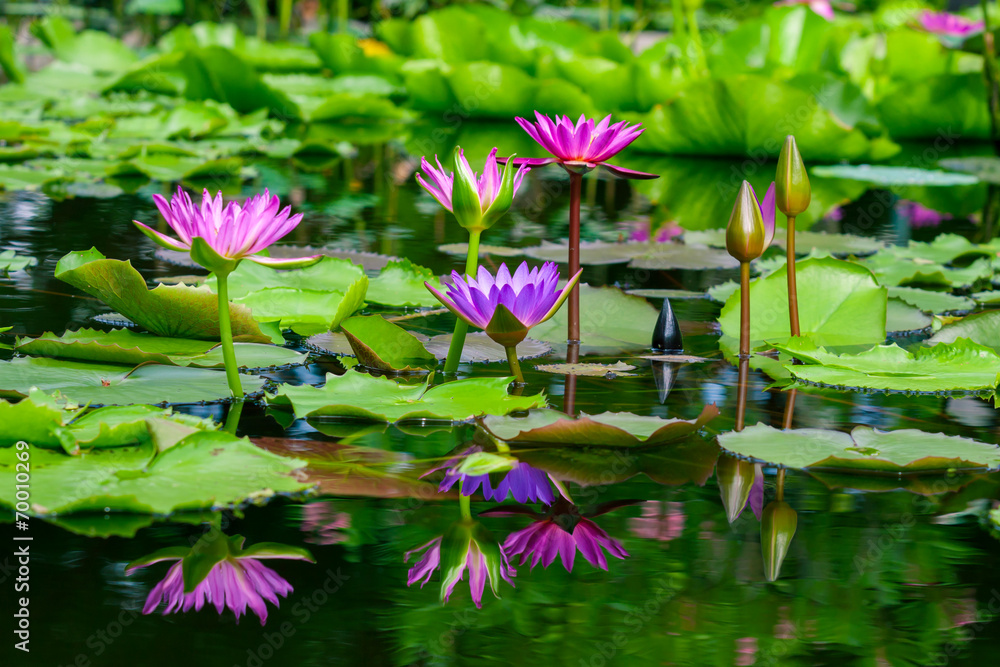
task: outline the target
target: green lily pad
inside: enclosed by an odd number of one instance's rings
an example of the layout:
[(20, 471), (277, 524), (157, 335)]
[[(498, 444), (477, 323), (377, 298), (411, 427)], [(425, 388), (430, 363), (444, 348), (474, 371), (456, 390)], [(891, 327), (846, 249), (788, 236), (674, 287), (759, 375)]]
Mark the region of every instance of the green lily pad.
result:
[[(502, 346), (496, 343), (483, 332), (475, 332), (467, 334), (460, 359), (461, 363), (492, 363), (506, 361), (506, 351)], [(309, 337), (306, 343), (321, 352), (325, 352), (337, 356), (353, 356), (354, 352), (346, 336), (341, 333), (329, 332)], [(430, 338), (423, 334), (415, 332), (408, 333), (424, 345), (425, 349), (440, 360), (446, 359), (453, 334), (442, 334)], [(553, 350), (549, 344), (526, 337), (517, 347), (518, 358), (523, 360), (544, 356)]]
[(430, 292), (423, 283), (428, 282), (437, 289), (443, 290), (440, 280), (430, 269), (414, 264), (405, 258), (389, 262), (369, 284), (366, 299), (370, 302), (386, 306), (403, 307), (435, 307), (441, 304)]
[(342, 322), (341, 327), (355, 355), (362, 366), (388, 372), (419, 372), (431, 370), (437, 365), (437, 357), (433, 354), (411, 333), (379, 316), (355, 316)]
[(564, 413), (554, 410), (534, 410), (526, 417), (489, 416), (480, 420), (480, 425), (493, 436), (511, 443), (549, 444), (582, 447), (596, 446), (619, 447), (630, 447), (658, 445), (683, 439), (700, 429), (719, 414), (715, 405), (704, 406), (700, 416), (694, 420), (668, 419), (624, 413), (607, 412), (596, 415), (582, 414), (578, 417), (569, 417)]
[[(260, 503), (277, 494), (302, 493), (311, 485), (298, 481), (292, 474), (305, 463), (300, 460), (281, 457), (257, 448), (245, 438), (237, 438), (223, 431), (200, 431), (185, 438), (175, 446), (158, 455), (152, 443), (87, 451), (76, 456), (34, 447), (29, 448), (32, 472), (31, 510), (35, 515), (109, 510), (141, 513), (166, 514), (180, 510), (235, 507), (249, 501)], [(10, 448), (0, 451), (0, 477), (4, 483), (0, 495), (0, 502), (11, 507), (14, 501), (15, 450)]]
[[(134, 332), (128, 329), (115, 329), (107, 333), (89, 328), (58, 335), (47, 333), (38, 338), (18, 338), (14, 344), (17, 351), (31, 355), (67, 359), (136, 365), (146, 362), (161, 364), (202, 368), (224, 368), (224, 362), (220, 343), (177, 338), (169, 338)], [(254, 369), (304, 363), (306, 355), (284, 347), (252, 343), (235, 343), (236, 360), (240, 367)]]
[[(653, 331), (659, 312), (644, 299), (629, 295), (614, 287), (593, 287), (581, 283), (580, 288), (580, 300), (581, 354), (601, 354), (611, 356), (627, 350), (646, 349), (650, 347)], [(567, 308), (563, 307), (549, 320), (531, 329), (530, 334), (533, 338), (552, 344), (555, 349), (563, 349), (567, 336)]]
[(928, 285), (948, 287), (968, 287), (979, 281), (990, 278), (993, 274), (992, 262), (987, 259), (980, 259), (963, 268), (950, 268), (934, 262), (919, 262), (898, 258), (891, 253), (881, 252), (857, 262), (874, 272), (880, 284), (888, 286), (901, 286)]
[(918, 331), (932, 326), (933, 318), (918, 308), (910, 305), (899, 299), (889, 298), (887, 302), (886, 323), (886, 331), (895, 334)]
[[(361, 267), (365, 271), (378, 271), (385, 267), (389, 262), (397, 258), (381, 254), (334, 248), (288, 245), (277, 245), (268, 248), (268, 255), (273, 258), (292, 258), (317, 255), (346, 260)], [(187, 252), (174, 251), (164, 248), (158, 248), (155, 253), (156, 258), (176, 265), (193, 268), (199, 268), (198, 264), (192, 260)], [(350, 270), (346, 269), (347, 278), (354, 274)]]
[(893, 286), (888, 288), (888, 295), (890, 299), (899, 299), (925, 312), (937, 314), (968, 311), (976, 308), (976, 302), (970, 298), (951, 294), (947, 292), (938, 292), (910, 287)]
[(644, 288), (640, 289), (634, 289), (626, 290), (627, 294), (643, 297), (649, 299), (661, 299), (666, 298), (674, 300), (679, 299), (702, 299), (707, 297), (706, 293), (686, 290), (674, 289), (657, 289), (653, 288), (647, 289)]
[(0, 273), (7, 273), (22, 270), (30, 266), (35, 266), (37, 263), (37, 258), (19, 255), (13, 250), (0, 251)]
[(947, 264), (962, 259), (972, 259), (980, 257), (996, 257), (1000, 248), (989, 244), (975, 244), (965, 238), (955, 234), (941, 234), (929, 243), (910, 241), (906, 247), (891, 247), (886, 250), (897, 257), (914, 260), (924, 260), (941, 264)]
[(972, 175), (911, 167), (862, 165), (825, 165), (814, 167), (809, 172), (814, 175), (827, 178), (837, 178), (861, 181), (887, 187), (910, 186), (929, 186), (944, 187), (976, 184), (979, 180)]
[(957, 321), (944, 326), (928, 339), (927, 343), (933, 345), (954, 343), (959, 339), (968, 339), (975, 343), (991, 348), (1000, 354), (1000, 311), (992, 310), (969, 315)]
[(738, 268), (739, 262), (724, 250), (697, 245), (687, 244), (664, 243), (660, 244), (647, 245), (648, 251), (635, 257), (630, 263), (628, 267), (655, 270), (667, 270), (671, 269), (692, 270), (727, 269)]
[(817, 347), (807, 339), (798, 338), (773, 346), (805, 363), (784, 366), (795, 379), (827, 386), (925, 393), (956, 391), (992, 390), (1000, 381), (1000, 356), (993, 349), (962, 338), (954, 343), (924, 346), (908, 351), (894, 344), (878, 346), (856, 354), (834, 354), (821, 347)]
[[(178, 404), (214, 401), (232, 396), (223, 371), (151, 364), (135, 367), (107, 364), (91, 364), (43, 358), (18, 358), (0, 364), (0, 397), (15, 398), (27, 396), (33, 387), (48, 392), (58, 390), (68, 399), (77, 403), (95, 405)], [(265, 379), (257, 376), (241, 375), (241, 383), (247, 394), (262, 390)]]
[(324, 387), (281, 385), (275, 394), (265, 397), (269, 406), (293, 411), (297, 418), (320, 417), (390, 422), (425, 419), (451, 421), (465, 421), (483, 414), (500, 414), (546, 406), (544, 394), (520, 397), (508, 395), (507, 388), (513, 378), (503, 377), (462, 379), (431, 387), (432, 376), (424, 383), (416, 385), (403, 385), (384, 377), (376, 377), (348, 370), (342, 377), (328, 373)]
[(260, 290), (234, 300), (234, 302), (249, 308), (257, 320), (263, 322), (277, 322), (281, 329), (291, 329), (302, 335), (309, 335), (334, 329), (346, 318), (363, 306), (368, 278), (363, 276), (344, 293), (338, 291), (284, 288), (269, 288)]
[(950, 158), (939, 161), (940, 166), (953, 172), (969, 173), (981, 181), (993, 184), (1000, 184), (1000, 158), (992, 156), (979, 156), (975, 157)]
[[(612, 243), (600, 241), (581, 242), (580, 249), (580, 263), (585, 266), (596, 265), (604, 265), (630, 262), (631, 258), (650, 252), (650, 244), (640, 243)], [(529, 257), (540, 260), (564, 264), (568, 263), (568, 245), (543, 241), (540, 246), (524, 248), (521, 253)]]
[(597, 377), (602, 377), (610, 379), (621, 376), (630, 376), (635, 375), (627, 371), (635, 370), (635, 366), (619, 361), (613, 364), (586, 363), (544, 364), (535, 366), (536, 370), (555, 374)]
[[(94, 248), (88, 251), (72, 252), (60, 259), (55, 269), (55, 277), (96, 297), (138, 325), (159, 336), (208, 340), (219, 340), (218, 298), (208, 288), (192, 288), (181, 285), (161, 285), (151, 290), (147, 288), (145, 280), (127, 261), (109, 260)], [(267, 335), (253, 318), (249, 309), (240, 305), (230, 304), (230, 314), (234, 339), (245, 342), (273, 342), (283, 342), (279, 334)]]
[[(846, 234), (836, 234), (823, 232), (797, 231), (795, 239), (796, 252), (797, 256), (819, 253), (842, 256), (871, 254), (885, 247), (884, 243), (875, 238)], [(726, 248), (725, 229), (684, 231), (685, 242), (693, 244), (703, 244), (713, 247)], [(787, 229), (779, 223), (771, 245), (784, 249), (786, 246)]]
[(970, 439), (911, 429), (880, 431), (867, 426), (856, 426), (851, 433), (819, 429), (780, 430), (758, 423), (739, 432), (726, 433), (719, 436), (719, 443), (722, 448), (735, 454), (771, 464), (793, 468), (841, 469), (859, 473), (939, 473), (950, 469), (995, 468), (1000, 464), (1000, 447)]
[[(870, 271), (857, 264), (831, 258), (802, 260), (796, 263), (800, 331), (802, 336), (824, 345), (843, 345), (881, 342), (885, 340), (887, 299), (885, 288), (879, 285)], [(750, 283), (751, 318), (750, 323), (750, 339), (755, 342), (780, 340), (790, 336), (787, 296), (787, 278), (784, 266), (773, 273)], [(739, 337), (740, 297), (738, 288), (727, 300), (720, 314), (719, 321), (723, 334), (731, 338)]]

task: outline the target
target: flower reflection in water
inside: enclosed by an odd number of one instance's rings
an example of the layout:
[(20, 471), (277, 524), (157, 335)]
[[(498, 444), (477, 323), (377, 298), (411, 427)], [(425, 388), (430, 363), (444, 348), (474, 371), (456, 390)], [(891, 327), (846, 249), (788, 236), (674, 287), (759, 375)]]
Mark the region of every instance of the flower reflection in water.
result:
[(243, 550), (244, 537), (237, 535), (229, 538), (214, 528), (200, 538), (191, 548), (173, 547), (160, 550), (130, 563), (125, 570), (127, 576), (142, 568), (163, 561), (175, 561), (164, 578), (152, 589), (143, 609), (144, 614), (153, 613), (162, 601), (166, 605), (162, 613), (169, 614), (194, 609), (199, 611), (207, 604), (213, 605), (220, 615), (227, 606), (235, 613), (237, 621), (248, 609), (258, 616), (262, 626), (267, 622), (267, 601), (279, 607), (279, 597), (286, 597), (294, 590), (290, 583), (259, 561), (263, 559), (294, 559), (315, 562), (309, 552), (299, 548), (275, 543), (259, 543)]
[(536, 520), (528, 527), (510, 534), (504, 542), (503, 550), (511, 556), (521, 555), (521, 565), (525, 565), (530, 557), (532, 568), (540, 562), (546, 568), (559, 556), (566, 570), (572, 571), (577, 549), (592, 566), (605, 570), (609, 569), (604, 551), (617, 558), (623, 559), (629, 556), (621, 544), (593, 522), (590, 518), (639, 501), (615, 501), (597, 506), (591, 512), (580, 513), (578, 508), (561, 497), (546, 514), (542, 515), (527, 507), (504, 507), (482, 512), (480, 516), (499, 516), (509, 514), (524, 514), (532, 517)]
[(685, 515), (683, 509), (683, 503), (673, 502), (647, 501), (641, 505), (641, 516), (629, 520), (630, 531), (637, 537), (645, 539), (653, 539), (661, 541), (670, 541), (678, 537), (682, 534), (685, 522)]
[(345, 531), (351, 527), (351, 514), (338, 510), (338, 506), (335, 502), (323, 500), (309, 503), (303, 506), (300, 528), (303, 532), (308, 534), (306, 541), (314, 544), (325, 545), (339, 544), (347, 541), (350, 537)]
[(551, 505), (555, 497), (547, 474), (513, 458), (507, 457), (507, 473), (498, 472), (493, 475), (504, 475), (498, 479), (491, 480), (491, 474), (477, 474), (466, 472), (464, 466), (471, 462), (473, 457), (482, 458), (488, 457), (493, 460), (499, 462), (500, 456), (483, 453), (483, 449), (478, 445), (473, 445), (440, 466), (427, 471), (422, 477), (444, 469), (445, 475), (439, 486), (439, 492), (443, 493), (452, 489), (456, 482), (461, 482), (461, 493), (465, 496), (470, 496), (481, 488), (485, 499), (501, 502), (512, 495), (518, 502), (540, 502), (546, 505)]

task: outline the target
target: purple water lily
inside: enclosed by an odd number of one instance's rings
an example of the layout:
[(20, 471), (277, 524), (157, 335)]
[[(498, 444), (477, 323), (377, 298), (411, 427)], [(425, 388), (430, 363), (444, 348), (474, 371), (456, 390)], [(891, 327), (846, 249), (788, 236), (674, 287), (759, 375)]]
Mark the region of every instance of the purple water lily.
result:
[(946, 12), (935, 12), (928, 9), (919, 14), (918, 21), (921, 27), (928, 32), (943, 36), (964, 38), (983, 31), (985, 27), (984, 21), (973, 21), (963, 16)]
[(459, 471), (458, 466), (468, 456), (482, 451), (481, 447), (474, 445), (463, 452), (458, 456), (448, 460), (444, 465), (426, 472), (422, 477), (442, 469), (446, 469), (445, 475), (439, 486), (439, 493), (450, 491), (457, 482), (461, 482), (461, 495), (470, 496), (481, 488), (485, 499), (502, 502), (512, 495), (519, 503), (532, 502), (540, 502), (546, 505), (551, 505), (555, 498), (549, 479), (546, 473), (520, 461), (514, 461), (513, 466), (494, 487), (488, 474), (480, 475), (468, 475)]
[[(459, 165), (471, 180), (476, 182), (482, 213), (486, 213), (493, 204), (500, 192), (502, 177), (496, 157), (497, 148), (493, 148), (486, 160), (482, 175), (478, 176), (472, 169), (465, 157), (463, 151), (459, 148)], [(452, 199), (454, 180), (454, 174), (445, 170), (435, 154), (436, 168), (427, 161), (425, 157), (421, 157), (421, 168), (426, 175), (418, 173), (416, 177), (417, 182), (445, 208), (449, 211), (453, 211)], [(513, 191), (515, 195), (525, 176), (530, 170), (529, 166), (522, 164), (514, 176)]]
[[(464, 573), (468, 571), (471, 597), (477, 608), (481, 608), (487, 580), (495, 596), (499, 597), (493, 572), (498, 572), (501, 578), (512, 586), (516, 570), (510, 565), (503, 548), (489, 537), (489, 533), (476, 522), (462, 521), (455, 524), (447, 535), (435, 538), (420, 546), (404, 553), (404, 563), (409, 562), (410, 556), (423, 551), (422, 557), (408, 570), (407, 585), (410, 586), (419, 581), (422, 589), (443, 562), (441, 596), (444, 602), (448, 601), (457, 583), (463, 579)], [(442, 543), (448, 544), (454, 551), (442, 554)], [(456, 537), (456, 533), (463, 533)]]
[(426, 282), (428, 289), (451, 311), (469, 324), (489, 332), (497, 310), (501, 305), (518, 320), (526, 335), (527, 330), (547, 320), (553, 316), (567, 296), (569, 291), (579, 278), (579, 274), (573, 276), (563, 289), (558, 289), (559, 273), (556, 264), (546, 261), (541, 268), (528, 269), (527, 262), (523, 262), (512, 275), (506, 264), (502, 263), (495, 277), (484, 267), (480, 267), (476, 278), (466, 277), (452, 271), (452, 281), (447, 287), (447, 296)]
[(581, 115), (575, 125), (568, 116), (557, 116), (554, 120), (536, 111), (534, 123), (521, 117), (515, 117), (516, 122), (537, 142), (555, 157), (547, 158), (515, 158), (515, 163), (520, 165), (539, 166), (550, 164), (559, 164), (569, 171), (577, 173), (600, 167), (618, 177), (632, 179), (657, 179), (657, 175), (619, 167), (606, 162), (638, 138), (644, 131), (640, 124), (631, 125), (624, 121), (611, 124), (611, 115), (607, 116), (598, 123)]
[(291, 268), (318, 260), (320, 256), (282, 259), (265, 257), (257, 255), (293, 230), (301, 222), (302, 214), (291, 215), (290, 205), (281, 210), (279, 198), (267, 190), (246, 200), (242, 205), (234, 201), (225, 204), (220, 191), (213, 199), (206, 188), (203, 192), (203, 198), (200, 206), (195, 205), (188, 193), (179, 187), (169, 202), (160, 194), (152, 195), (156, 206), (178, 238), (169, 237), (138, 221), (132, 221), (140, 230), (159, 245), (172, 250), (190, 252), (196, 238), (200, 238), (221, 258), (231, 260), (247, 259), (272, 268)]
[(130, 564), (124, 572), (129, 575), (142, 568), (161, 561), (177, 561), (169, 569), (166, 576), (150, 592), (143, 609), (143, 614), (153, 613), (161, 602), (165, 603), (163, 614), (202, 609), (206, 604), (213, 605), (220, 615), (227, 606), (235, 613), (237, 621), (249, 609), (259, 617), (262, 626), (266, 623), (268, 613), (265, 600), (279, 607), (279, 597), (285, 597), (293, 591), (293, 587), (272, 569), (260, 563), (260, 559), (295, 559), (314, 562), (309, 553), (300, 549), (267, 543), (259, 543), (246, 550), (242, 550), (243, 536), (229, 538), (213, 532), (209, 537), (203, 537), (201, 544), (220, 544), (222, 551), (205, 577), (189, 591), (185, 591), (184, 558), (196, 550), (182, 547), (165, 549)]

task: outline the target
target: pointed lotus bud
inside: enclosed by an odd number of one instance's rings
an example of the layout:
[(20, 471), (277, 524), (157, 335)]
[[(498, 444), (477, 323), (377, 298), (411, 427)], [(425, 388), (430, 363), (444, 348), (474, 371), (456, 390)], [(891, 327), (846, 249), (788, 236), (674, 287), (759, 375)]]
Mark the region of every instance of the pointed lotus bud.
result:
[(652, 343), (652, 349), (657, 351), (672, 352), (683, 352), (683, 342), (679, 324), (672, 310), (669, 298), (665, 298), (662, 307), (654, 328)]
[(461, 226), (467, 229), (483, 229), (483, 213), (476, 176), (465, 157), (462, 149), (458, 146), (455, 151), (453, 168), (454, 178), (452, 190), (452, 206), (454, 215)]
[(727, 516), (728, 522), (733, 523), (740, 515), (747, 504), (755, 481), (755, 465), (749, 461), (726, 455), (722, 455), (718, 459), (716, 467), (716, 478), (720, 490), (720, 494)]
[(759, 257), (765, 249), (765, 240), (766, 232), (759, 204), (752, 188), (748, 182), (744, 180), (738, 193), (726, 231), (726, 241), (727, 251), (740, 262), (749, 262)]
[(768, 504), (763, 511), (761, 521), (761, 536), (762, 552), (765, 575), (768, 581), (774, 581), (779, 577), (782, 564), (796, 531), (797, 523), (797, 514), (786, 501), (776, 500)]
[(796, 216), (807, 210), (811, 197), (811, 189), (806, 169), (793, 136), (788, 134), (779, 156), (775, 182), (776, 186), (776, 200), (777, 208), (787, 216)]
[(672, 389), (676, 380), (676, 372), (679, 365), (670, 362), (656, 361), (652, 361), (651, 364), (655, 384), (657, 389), (660, 402), (664, 404)]

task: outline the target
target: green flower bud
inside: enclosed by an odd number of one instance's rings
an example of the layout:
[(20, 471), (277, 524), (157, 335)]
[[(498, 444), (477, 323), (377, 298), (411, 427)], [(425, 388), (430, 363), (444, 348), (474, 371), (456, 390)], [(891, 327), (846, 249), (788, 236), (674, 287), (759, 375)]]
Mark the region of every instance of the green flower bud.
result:
[(726, 241), (727, 251), (735, 258), (741, 262), (749, 262), (759, 257), (765, 249), (765, 228), (760, 206), (750, 184), (744, 180), (741, 186), (728, 223), (726, 233)]
[(797, 513), (785, 502), (781, 500), (775, 500), (764, 508), (761, 519), (761, 539), (763, 562), (767, 581), (774, 581), (779, 577), (782, 564), (796, 531), (797, 523)]
[(465, 157), (461, 148), (457, 148), (454, 155), (454, 177), (452, 191), (452, 205), (453, 213), (461, 226), (471, 230), (481, 230), (485, 228), (483, 224), (483, 210), (479, 194), (479, 189), (476, 177)]
[(796, 144), (794, 136), (788, 135), (782, 148), (779, 157), (775, 181), (776, 187), (776, 205), (787, 216), (796, 216), (807, 210), (811, 197), (811, 189), (806, 169)]

